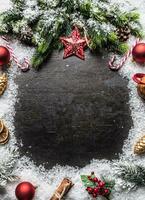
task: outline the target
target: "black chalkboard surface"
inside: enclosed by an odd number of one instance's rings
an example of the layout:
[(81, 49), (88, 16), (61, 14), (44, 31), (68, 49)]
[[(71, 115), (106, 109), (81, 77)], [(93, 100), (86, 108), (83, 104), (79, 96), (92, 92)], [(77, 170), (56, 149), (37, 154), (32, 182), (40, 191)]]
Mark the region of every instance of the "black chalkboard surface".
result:
[(54, 52), (50, 59), (41, 70), (37, 72), (32, 70), (26, 74), (21, 74), (16, 80), (19, 86), (19, 93), (18, 95), (19, 101), (16, 105), (15, 125), (16, 129), (16, 134), (18, 141), (22, 141), (23, 145), (20, 149), (22, 155), (27, 155), (38, 165), (44, 163), (47, 168), (50, 168), (56, 164), (77, 166), (81, 167), (89, 163), (92, 158), (104, 158), (111, 159), (116, 158), (121, 151), (123, 143), (127, 136), (132, 123), (128, 103), (128, 98), (127, 80), (123, 79), (117, 72), (110, 71), (107, 67), (108, 57), (99, 55), (93, 55), (86, 51), (86, 60), (83, 61), (75, 57), (73, 57), (63, 60), (63, 52)]

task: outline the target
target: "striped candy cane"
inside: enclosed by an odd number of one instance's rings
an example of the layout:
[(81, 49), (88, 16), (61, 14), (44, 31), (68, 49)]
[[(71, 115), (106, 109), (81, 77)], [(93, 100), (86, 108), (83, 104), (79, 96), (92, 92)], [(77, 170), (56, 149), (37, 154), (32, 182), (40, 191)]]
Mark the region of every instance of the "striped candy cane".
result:
[(18, 59), (14, 52), (14, 51), (10, 44), (8, 40), (5, 36), (0, 37), (6, 42), (6, 46), (8, 49), (10, 53), (11, 57), (11, 58), (23, 72), (25, 72), (29, 70), (30, 64), (28, 58), (25, 57), (23, 63), (21, 64)]
[(110, 60), (108, 64), (109, 68), (114, 71), (117, 71), (118, 70), (124, 65), (128, 58), (132, 53), (133, 48), (137, 45), (135, 44), (138, 44), (140, 40), (141, 39), (137, 39), (135, 43), (131, 48), (125, 55), (121, 60), (120, 63), (115, 65), (114, 63), (116, 59), (116, 58), (115, 54)]

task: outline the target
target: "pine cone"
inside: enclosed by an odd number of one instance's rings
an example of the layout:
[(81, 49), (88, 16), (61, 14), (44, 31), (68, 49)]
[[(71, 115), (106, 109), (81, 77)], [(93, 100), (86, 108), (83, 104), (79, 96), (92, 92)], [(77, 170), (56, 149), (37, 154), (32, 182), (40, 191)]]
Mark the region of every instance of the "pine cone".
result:
[(31, 28), (29, 26), (25, 26), (27, 27), (22, 28), (21, 33), (20, 40), (25, 43), (31, 45), (32, 43), (33, 32)]
[(126, 25), (123, 27), (119, 27), (116, 31), (116, 33), (118, 37), (121, 42), (124, 42), (128, 40), (131, 32), (129, 27), (130, 26)]
[(6, 144), (8, 142), (9, 138), (9, 132), (7, 128), (4, 124), (2, 120), (0, 120), (0, 144)]
[(0, 96), (3, 94), (7, 86), (8, 79), (6, 74), (5, 73), (1, 75), (0, 78)]
[(145, 136), (143, 136), (143, 138), (142, 136), (136, 144), (134, 148), (134, 153), (139, 155), (145, 153)]

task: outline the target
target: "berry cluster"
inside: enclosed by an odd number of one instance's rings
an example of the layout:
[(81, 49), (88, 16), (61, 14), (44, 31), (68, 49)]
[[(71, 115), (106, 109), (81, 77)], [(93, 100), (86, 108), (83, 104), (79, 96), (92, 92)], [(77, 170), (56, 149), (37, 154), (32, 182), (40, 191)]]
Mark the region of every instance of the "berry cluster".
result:
[(111, 191), (106, 187), (106, 183), (100, 180), (96, 177), (92, 178), (91, 176), (88, 176), (88, 179), (92, 182), (94, 183), (95, 187), (87, 187), (86, 189), (90, 195), (91, 194), (94, 198), (96, 198), (100, 195), (106, 197), (106, 198), (110, 195)]

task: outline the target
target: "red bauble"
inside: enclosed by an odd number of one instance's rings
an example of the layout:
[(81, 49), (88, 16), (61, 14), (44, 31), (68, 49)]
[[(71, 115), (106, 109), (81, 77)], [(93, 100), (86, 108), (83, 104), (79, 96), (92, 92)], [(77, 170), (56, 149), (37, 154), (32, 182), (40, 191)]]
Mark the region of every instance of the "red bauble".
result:
[(35, 188), (31, 183), (27, 182), (23, 182), (21, 183), (16, 187), (15, 194), (18, 200), (32, 200), (34, 196), (35, 192)]
[(9, 50), (5, 47), (4, 46), (0, 46), (0, 66), (7, 65), (10, 61), (10, 54)]
[(135, 62), (136, 61), (137, 63), (141, 63), (141, 64), (145, 63), (145, 43), (140, 43), (136, 44), (136, 45), (133, 49), (132, 51), (132, 55)]

